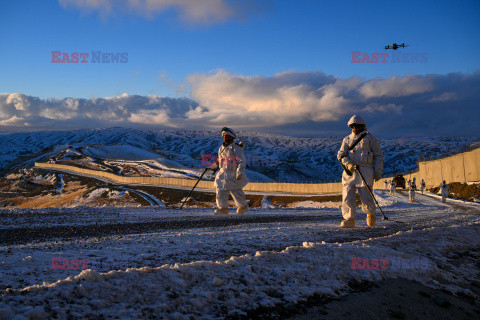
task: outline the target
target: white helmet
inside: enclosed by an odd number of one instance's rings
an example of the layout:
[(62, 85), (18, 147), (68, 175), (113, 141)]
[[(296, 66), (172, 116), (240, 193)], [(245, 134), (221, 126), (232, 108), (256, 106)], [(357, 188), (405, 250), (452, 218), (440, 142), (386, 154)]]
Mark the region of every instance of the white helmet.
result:
[(366, 126), (366, 122), (365, 121), (362, 117), (355, 115), (351, 117), (347, 124), (349, 128), (352, 124), (360, 124)]
[(223, 127), (221, 132), (222, 136), (225, 134), (230, 136), (234, 139), (238, 138), (237, 137), (236, 134), (233, 129), (227, 127)]

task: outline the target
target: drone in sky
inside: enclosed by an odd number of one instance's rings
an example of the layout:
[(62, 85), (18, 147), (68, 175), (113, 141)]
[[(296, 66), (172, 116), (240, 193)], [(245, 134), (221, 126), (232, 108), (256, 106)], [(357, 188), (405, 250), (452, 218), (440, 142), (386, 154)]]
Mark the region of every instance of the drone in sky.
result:
[(402, 48), (408, 47), (408, 45), (403, 44), (405, 43), (399, 44), (393, 43), (393, 45), (391, 46), (389, 45), (385, 46), (385, 50), (389, 49), (396, 50), (401, 47)]

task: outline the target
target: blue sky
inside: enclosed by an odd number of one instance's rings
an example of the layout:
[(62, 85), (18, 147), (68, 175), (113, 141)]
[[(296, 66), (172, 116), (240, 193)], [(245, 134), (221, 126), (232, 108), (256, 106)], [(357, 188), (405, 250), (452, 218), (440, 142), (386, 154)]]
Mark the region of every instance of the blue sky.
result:
[[(0, 80), (0, 92), (21, 94), (45, 100), (51, 98), (63, 99), (69, 97), (82, 99), (119, 96), (125, 93), (130, 95), (191, 98), (206, 109), (196, 111), (196, 117), (205, 117), (205, 112), (236, 107), (213, 99), (216, 94), (238, 98), (240, 93), (217, 87), (212, 81), (216, 79), (220, 82), (242, 80), (253, 82), (272, 79), (283, 73), (303, 74), (307, 80), (298, 80), (292, 89), (309, 82), (310, 90), (300, 92), (306, 96), (313, 90), (318, 98), (328, 81), (317, 85), (311, 84), (311, 76), (320, 73), (343, 80), (360, 78), (364, 83), (377, 78), (388, 79), (410, 75), (425, 77), (433, 74), (446, 77), (449, 72), (475, 76), (479, 69), (480, 35), (480, 1), (323, 1), (305, 0), (239, 1), (213, 0), (183, 1), (183, 6), (173, 7), (163, 0), (158, 0), (157, 10), (148, 10), (141, 6), (128, 8), (129, 0), (91, 0), (86, 2), (78, 0), (2, 1), (0, 13), (0, 66), (2, 73)], [(404, 42), (411, 46), (400, 50), (404, 53), (429, 55), (426, 63), (351, 63), (351, 51), (360, 51), (368, 53), (385, 52), (384, 45)], [(128, 53), (128, 63), (83, 64), (51, 63), (51, 52), (57, 50), (69, 53), (94, 51)], [(337, 115), (333, 109), (330, 116), (318, 118), (315, 122), (344, 120), (355, 108), (344, 108)], [(22, 114), (0, 118), (0, 125), (17, 127)], [(253, 127), (248, 123), (231, 122), (227, 116), (227, 122), (240, 127)], [(221, 120), (208, 116), (209, 126), (215, 126)], [(257, 102), (248, 101), (249, 105), (241, 105), (247, 113)], [(292, 123), (275, 119), (274, 123), (279, 126)], [(365, 103), (380, 103), (376, 101), (358, 101), (350, 105)], [(189, 4), (205, 2), (200, 9)], [(194, 14), (205, 11), (206, 20)], [(476, 86), (477, 76), (466, 85)], [(274, 95), (266, 103), (278, 100)], [(226, 73), (226, 78), (219, 76), (219, 72)], [(299, 123), (310, 118), (298, 118)], [(454, 91), (457, 101), (460, 94)], [(261, 121), (255, 124), (263, 128)], [(390, 104), (383, 101), (381, 106)]]

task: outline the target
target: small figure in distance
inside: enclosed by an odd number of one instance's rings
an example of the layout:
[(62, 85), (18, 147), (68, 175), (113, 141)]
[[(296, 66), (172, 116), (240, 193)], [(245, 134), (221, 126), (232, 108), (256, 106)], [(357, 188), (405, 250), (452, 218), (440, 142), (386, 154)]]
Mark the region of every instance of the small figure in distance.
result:
[(395, 195), (395, 191), (396, 187), (394, 180), (391, 180), (390, 185), (390, 193), (391, 195)]
[(448, 196), (448, 191), (449, 187), (445, 180), (443, 180), (439, 187), (441, 192), (442, 200), (443, 203), (445, 203)]
[(426, 183), (425, 183), (424, 179), (422, 179), (420, 185), (420, 187), (422, 195), (424, 194), (424, 191), (426, 187)]
[(415, 189), (412, 183), (411, 186), (409, 188), (409, 199), (412, 204), (414, 202), (415, 194)]

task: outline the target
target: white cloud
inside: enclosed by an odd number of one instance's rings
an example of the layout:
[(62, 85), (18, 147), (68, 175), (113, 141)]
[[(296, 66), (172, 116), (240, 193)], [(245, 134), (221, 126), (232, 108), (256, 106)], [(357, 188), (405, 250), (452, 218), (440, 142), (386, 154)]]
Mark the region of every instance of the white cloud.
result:
[[(335, 127), (342, 128), (347, 119), (353, 114), (362, 114), (374, 125), (385, 133), (400, 132), (407, 134), (410, 128), (416, 133), (438, 127), (438, 123), (449, 124), (442, 127), (441, 134), (475, 134), (473, 128), (480, 117), (480, 107), (478, 109), (480, 77), (480, 72), (469, 75), (458, 74), (417, 76), (413, 75), (383, 79), (364, 80), (356, 77), (345, 79), (328, 76), (321, 72), (289, 72), (277, 74), (271, 77), (259, 76), (251, 77), (231, 74), (222, 70), (209, 74), (192, 75), (185, 80), (191, 85), (191, 96), (200, 106), (189, 111), (185, 116), (190, 120), (201, 120), (207, 126), (233, 125), (231, 126), (264, 128), (269, 127), (284, 127), (289, 130), (303, 129), (316, 123), (326, 123), (331, 133)], [(441, 106), (433, 102), (442, 102)], [(440, 134), (436, 131), (430, 134)]]
[(61, 99), (41, 99), (18, 93), (0, 94), (0, 126), (19, 127), (58, 128), (58, 129), (75, 127), (79, 128), (86, 127), (109, 126), (113, 124), (145, 124), (172, 127), (177, 126), (170, 120), (170, 114), (180, 119), (189, 109), (197, 107), (196, 102), (184, 98), (176, 99), (153, 96), (138, 96), (125, 94), (115, 97), (84, 99), (67, 98)]
[(17, 116), (13, 116), (3, 120), (0, 120), (0, 126), (11, 127), (28, 127), (31, 125), (24, 120), (24, 119)]
[(125, 94), (112, 97), (84, 99), (69, 98), (43, 99), (18, 93), (0, 94), (0, 129), (59, 129), (108, 127), (114, 125), (147, 128), (213, 129), (224, 126), (231, 126), (235, 128), (251, 128), (258, 131), (270, 129), (279, 133), (292, 134), (311, 130), (315, 132), (344, 133), (348, 119), (353, 113), (366, 117), (369, 128), (388, 135), (394, 133), (436, 135), (478, 135), (478, 128), (480, 92), (480, 73), (394, 77), (386, 79), (365, 80), (360, 78), (341, 79), (318, 72), (283, 72), (270, 77), (236, 75), (221, 70), (207, 74), (197, 74), (187, 77), (186, 82), (190, 86), (192, 99), (159, 97), (154, 95), (142, 96)]
[(368, 81), (360, 87), (359, 91), (365, 98), (382, 97), (396, 97), (407, 96), (431, 91), (434, 87), (431, 79), (425, 77), (412, 75), (408, 75), (403, 77), (396, 77), (396, 76), (386, 79), (376, 79)]
[(58, 0), (61, 5), (66, 8), (73, 7), (85, 12), (98, 12), (103, 16), (107, 16), (119, 12), (128, 12), (133, 13), (150, 18), (168, 11), (173, 10), (178, 14), (179, 19), (188, 24), (209, 24), (220, 23), (231, 19), (238, 18), (243, 19), (254, 12), (261, 12), (271, 5), (271, 0), (184, 0)]
[(320, 72), (305, 74), (293, 72), (278, 74), (270, 78), (261, 76), (257, 77), (250, 77), (234, 75), (224, 71), (219, 71), (214, 74), (206, 75), (193, 75), (188, 77), (187, 82), (192, 86), (191, 97), (205, 108), (198, 108), (187, 113), (187, 118), (196, 119), (204, 117), (210, 125), (219, 125), (223, 123), (246, 126), (272, 126), (298, 122), (310, 118), (316, 121), (335, 120), (348, 105), (348, 99), (342, 96), (342, 86), (335, 86), (335, 79), (331, 78)]
[(173, 126), (170, 123), (170, 118), (168, 115), (168, 110), (153, 110), (139, 109), (136, 113), (132, 113), (128, 119), (130, 122), (144, 124), (158, 125), (161, 124)]
[(13, 105), (16, 111), (17, 110), (26, 111), (30, 106), (28, 99), (24, 96), (18, 93), (14, 93), (7, 96), (6, 97), (6, 103), (9, 104)]

